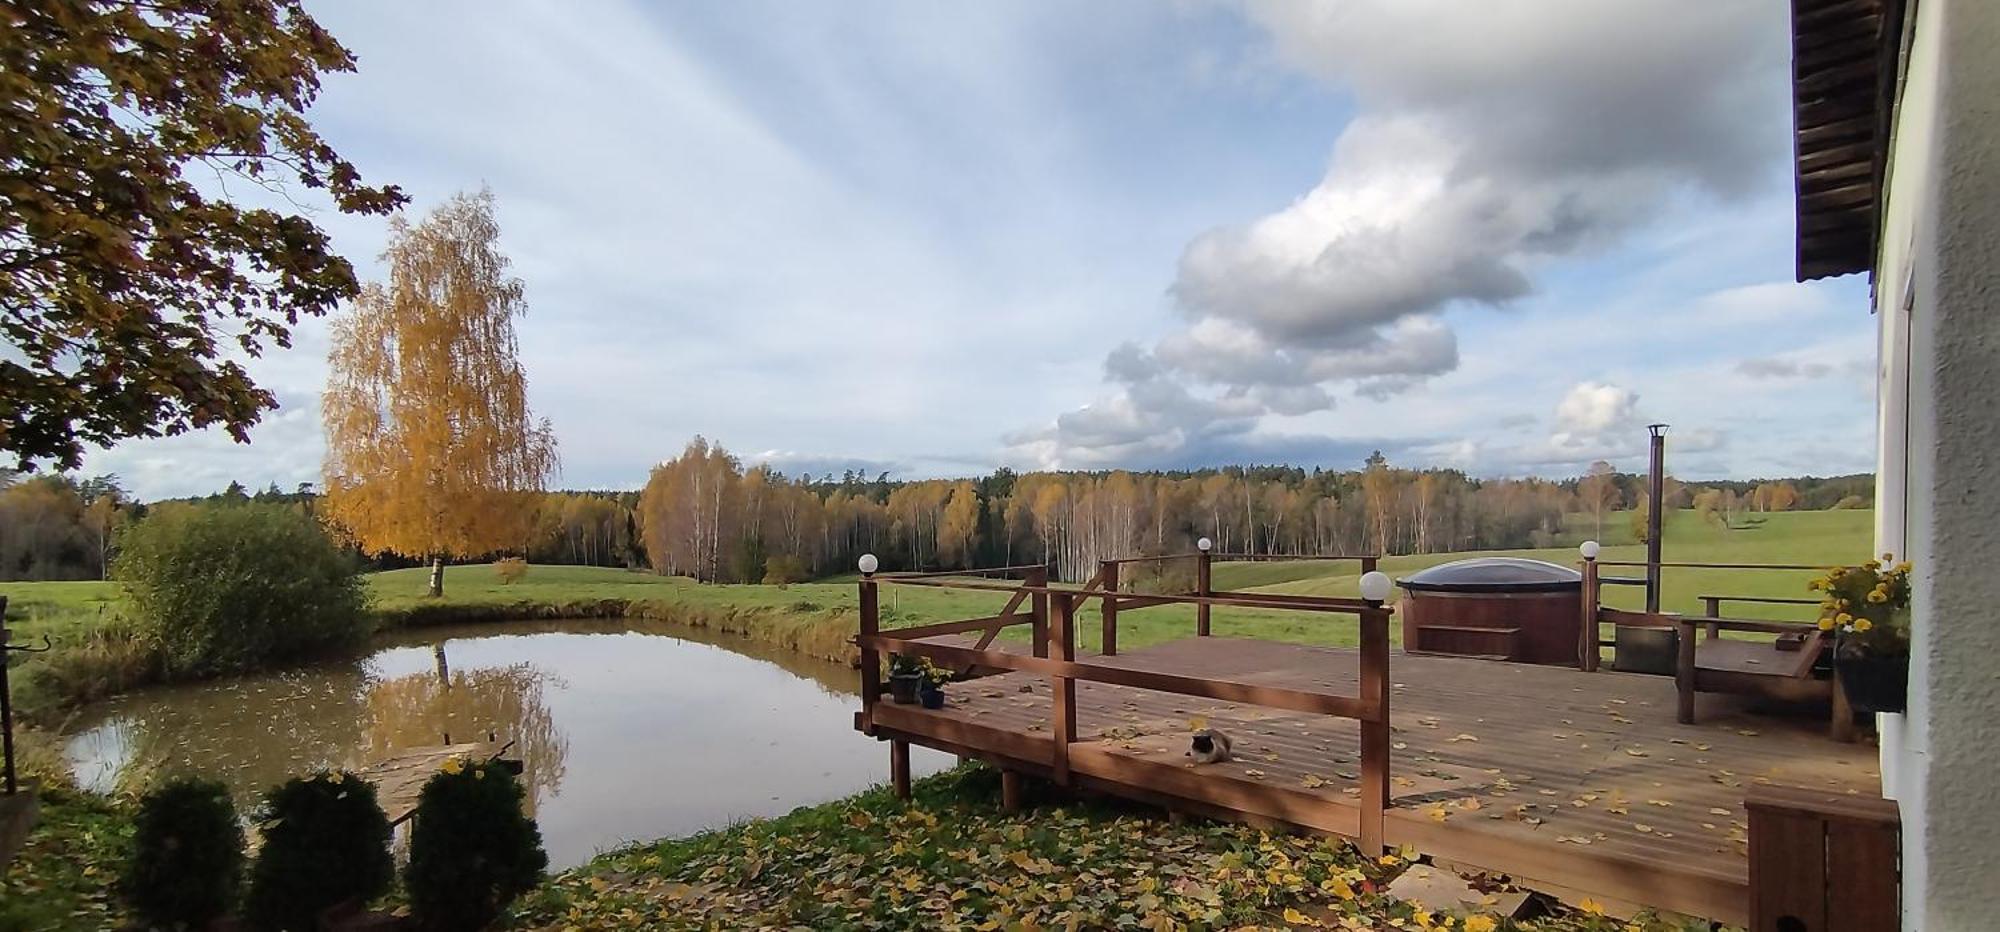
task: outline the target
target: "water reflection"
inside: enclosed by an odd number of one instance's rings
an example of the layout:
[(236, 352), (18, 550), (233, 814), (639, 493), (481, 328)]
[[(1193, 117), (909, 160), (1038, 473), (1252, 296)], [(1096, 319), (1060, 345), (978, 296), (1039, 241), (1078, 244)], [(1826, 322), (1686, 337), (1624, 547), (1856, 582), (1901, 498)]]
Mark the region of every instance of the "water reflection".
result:
[[(365, 659), (267, 675), (156, 690), (100, 704), (72, 732), (69, 753), (81, 781), (110, 789), (121, 770), (203, 774), (228, 781), (245, 807), (268, 785), (319, 766), (355, 766), (412, 747), (495, 737), (515, 744), (553, 862), (566, 866), (623, 841), (683, 834), (843, 795), (885, 778), (886, 750), (852, 731), (854, 673), (842, 667), (663, 625), (601, 621), (533, 622), (402, 632)], [(912, 763), (925, 773), (944, 767), (947, 757), (919, 751)]]

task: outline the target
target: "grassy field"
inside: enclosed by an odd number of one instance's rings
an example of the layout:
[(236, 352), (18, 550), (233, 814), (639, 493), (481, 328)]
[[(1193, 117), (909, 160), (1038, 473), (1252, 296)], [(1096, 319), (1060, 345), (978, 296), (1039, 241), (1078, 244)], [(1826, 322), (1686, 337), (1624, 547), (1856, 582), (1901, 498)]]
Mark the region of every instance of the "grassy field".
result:
[[(1870, 558), (1873, 512), (1862, 510), (1754, 514), (1728, 531), (1702, 521), (1690, 510), (1670, 514), (1663, 538), (1663, 562), (1800, 564), (1817, 566), (1858, 563)], [(1809, 571), (1666, 569), (1662, 573), (1662, 609), (1692, 613), (1702, 610), (1701, 595), (1805, 598), (1811, 595), (1804, 584), (1817, 573)], [(1216, 585), (1296, 594), (1356, 595), (1359, 572), (1350, 564), (1276, 563), (1217, 568)], [(1399, 556), (1384, 559), (1381, 569), (1397, 579), (1434, 565), (1471, 556), (1513, 555), (1574, 566), (1579, 559), (1575, 544), (1598, 536), (1589, 516), (1572, 516), (1563, 546), (1548, 549)], [(1600, 560), (1637, 562), (1645, 559), (1645, 546), (1634, 540), (1626, 513), (1605, 517)], [(1725, 605), (1725, 613), (1737, 617), (1810, 620), (1813, 606)], [(1604, 603), (1625, 608), (1643, 607), (1643, 588), (1634, 586), (1605, 586)], [(1605, 576), (1641, 577), (1642, 568), (1605, 568)]]
[[(686, 579), (609, 568), (536, 566), (515, 584), (503, 584), (489, 565), (450, 567), (443, 600), (427, 598), (424, 568), (382, 572), (368, 578), (377, 612), (384, 627), (531, 617), (645, 617), (736, 633), (817, 657), (840, 660), (850, 656), (857, 591), (851, 579), (784, 586), (698, 584)], [(95, 582), (0, 583), (17, 643), (50, 635), (59, 653), (16, 660), (24, 667), (22, 704), (31, 714), (147, 684), (152, 679), (121, 612), (116, 584)], [(1872, 513), (1864, 510), (1758, 514), (1726, 531), (1683, 511), (1671, 515), (1665, 537), (1668, 562), (1837, 564), (1859, 562), (1869, 556)], [(1214, 583), (1220, 589), (1345, 596), (1358, 595), (1358, 565), (1344, 562), (1218, 563)], [(1666, 569), (1663, 608), (1698, 612), (1700, 594), (1803, 597), (1810, 572)], [(1335, 645), (1354, 644), (1355, 626), (1347, 617), (1220, 607), (1213, 614), (1216, 634)], [(1005, 601), (1002, 594), (886, 586), (881, 597), (886, 627), (991, 615)], [(1194, 608), (1175, 604), (1122, 614), (1119, 643), (1134, 648), (1190, 635), (1194, 629)], [(1602, 560), (1642, 560), (1643, 546), (1634, 542), (1627, 514), (1605, 516)], [(1575, 564), (1575, 542), (1597, 535), (1588, 516), (1574, 516), (1561, 546), (1548, 549), (1496, 552)], [(1393, 556), (1382, 561), (1382, 569), (1396, 578), (1470, 553)], [(1809, 619), (1811, 606), (1737, 605), (1726, 610), (1741, 617)], [(1079, 613), (1079, 645), (1089, 652), (1099, 648), (1100, 617), (1094, 602)], [(1607, 586), (1604, 599), (1611, 605), (1638, 608), (1644, 598), (1639, 587)], [(1638, 575), (1636, 569), (1609, 569), (1606, 574)], [(1009, 630), (1009, 638), (1025, 639), (1023, 627)], [(36, 666), (47, 666), (51, 675), (35, 677)]]

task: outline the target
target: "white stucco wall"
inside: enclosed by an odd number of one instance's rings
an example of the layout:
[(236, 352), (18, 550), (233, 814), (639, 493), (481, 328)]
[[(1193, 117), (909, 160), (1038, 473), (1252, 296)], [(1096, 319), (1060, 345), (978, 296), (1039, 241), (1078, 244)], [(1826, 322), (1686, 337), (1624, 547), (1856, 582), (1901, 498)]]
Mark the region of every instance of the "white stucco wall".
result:
[[(1905, 927), (1924, 930), (1999, 929), (2000, 851), (2000, 51), (2000, 4), (1989, 0), (1915, 0), (1912, 44), (1898, 110), (1876, 283), (1877, 310), (1883, 331), (1883, 508), (1877, 530), (1884, 550), (1906, 554), (1916, 565), (1911, 698), (1902, 757), (1900, 805), (1904, 816)], [(1907, 398), (1894, 382), (1907, 358)]]

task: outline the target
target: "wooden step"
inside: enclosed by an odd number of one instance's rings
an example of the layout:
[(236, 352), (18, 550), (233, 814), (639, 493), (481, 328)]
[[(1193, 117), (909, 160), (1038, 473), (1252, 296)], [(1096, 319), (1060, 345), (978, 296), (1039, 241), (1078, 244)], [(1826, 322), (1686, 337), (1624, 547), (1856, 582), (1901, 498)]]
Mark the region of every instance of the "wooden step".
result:
[(1423, 624), (1417, 629), (1421, 631), (1433, 630), (1513, 636), (1518, 634), (1520, 627), (1494, 627), (1457, 625)]

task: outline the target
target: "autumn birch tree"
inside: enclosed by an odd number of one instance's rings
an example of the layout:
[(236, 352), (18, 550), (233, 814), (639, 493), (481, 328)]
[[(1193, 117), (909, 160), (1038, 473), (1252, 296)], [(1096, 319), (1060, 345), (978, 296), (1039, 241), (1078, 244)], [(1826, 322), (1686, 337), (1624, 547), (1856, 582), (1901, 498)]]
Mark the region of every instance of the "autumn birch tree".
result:
[(528, 408), (525, 373), (518, 361), (514, 320), (526, 311), (523, 282), (508, 275), (508, 261), (499, 250), (493, 195), (483, 192), (453, 197), (415, 227), (395, 217), (387, 250), (388, 282), (366, 286), (351, 315), (335, 323), (323, 412), (328, 448), (324, 471), (326, 516), (372, 553), (388, 551), (431, 559), (430, 595), (442, 595), (443, 561), (509, 549), (523, 540), (528, 507), (558, 463), (556, 443), (547, 421), (535, 419)]

